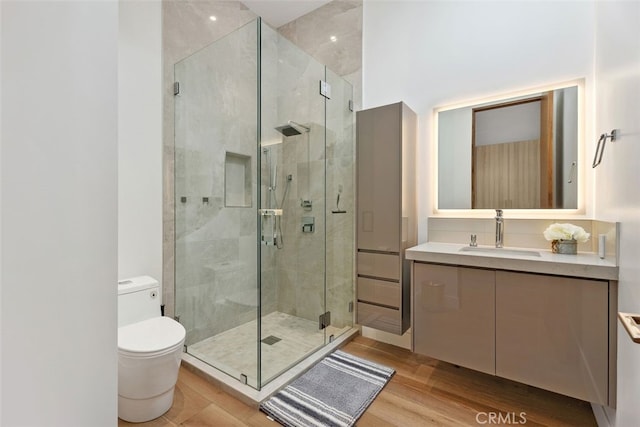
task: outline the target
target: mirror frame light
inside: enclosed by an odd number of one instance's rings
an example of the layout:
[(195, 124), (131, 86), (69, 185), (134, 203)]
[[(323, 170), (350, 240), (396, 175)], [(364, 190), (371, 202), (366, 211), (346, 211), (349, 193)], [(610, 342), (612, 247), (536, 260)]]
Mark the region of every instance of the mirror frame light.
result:
[(519, 91), (499, 93), (495, 95), (439, 106), (433, 109), (432, 123), (431, 178), (432, 185), (431, 192), (431, 201), (432, 211), (429, 217), (458, 218), (485, 218), (494, 214), (494, 209), (439, 209), (438, 204), (438, 141), (438, 113), (443, 111), (500, 101), (506, 99), (530, 96), (536, 94), (572, 86), (577, 86), (578, 120), (577, 138), (578, 142), (578, 184), (577, 209), (503, 209), (509, 218), (586, 218), (585, 193), (586, 164), (584, 161), (586, 148), (585, 133), (585, 78), (578, 79), (530, 88)]

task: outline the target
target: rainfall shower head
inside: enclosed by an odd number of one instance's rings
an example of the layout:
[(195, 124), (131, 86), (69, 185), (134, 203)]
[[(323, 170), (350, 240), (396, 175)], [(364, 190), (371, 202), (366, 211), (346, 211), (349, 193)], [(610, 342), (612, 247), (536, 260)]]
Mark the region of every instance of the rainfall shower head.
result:
[(282, 126), (277, 127), (274, 129), (281, 133), (286, 137), (298, 135), (302, 134), (304, 132), (309, 132), (310, 128), (290, 120), (289, 120), (287, 124)]

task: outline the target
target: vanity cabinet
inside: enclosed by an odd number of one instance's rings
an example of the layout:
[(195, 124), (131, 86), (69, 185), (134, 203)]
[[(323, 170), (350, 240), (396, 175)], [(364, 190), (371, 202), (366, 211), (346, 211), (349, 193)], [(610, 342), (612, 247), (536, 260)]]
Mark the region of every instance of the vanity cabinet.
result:
[(496, 375), (591, 402), (606, 404), (608, 392), (608, 336), (609, 294), (608, 282), (604, 281), (500, 271), (496, 271)]
[(495, 374), (495, 271), (479, 269), (416, 263), (414, 269), (415, 278), (414, 283), (414, 348), (415, 352), (469, 368), (491, 374)]
[(612, 406), (615, 401), (615, 308), (616, 292), (615, 282), (601, 280), (515, 272), (413, 262), (413, 315), (414, 351), (437, 359), (595, 403)]
[(417, 117), (409, 107), (401, 102), (357, 112), (356, 122), (357, 130), (357, 222), (357, 307), (356, 320), (361, 325), (400, 335), (410, 327), (410, 269), (405, 257), (405, 249), (417, 244), (417, 212), (415, 196), (415, 153)]

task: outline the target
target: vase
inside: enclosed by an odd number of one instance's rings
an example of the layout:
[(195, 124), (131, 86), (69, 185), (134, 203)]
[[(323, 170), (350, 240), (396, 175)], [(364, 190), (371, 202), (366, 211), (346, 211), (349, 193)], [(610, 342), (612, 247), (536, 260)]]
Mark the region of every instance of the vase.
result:
[(559, 239), (561, 240), (553, 240), (551, 244), (552, 253), (563, 254), (573, 254), (573, 255), (577, 254), (577, 242), (575, 239), (569, 240), (565, 240)]

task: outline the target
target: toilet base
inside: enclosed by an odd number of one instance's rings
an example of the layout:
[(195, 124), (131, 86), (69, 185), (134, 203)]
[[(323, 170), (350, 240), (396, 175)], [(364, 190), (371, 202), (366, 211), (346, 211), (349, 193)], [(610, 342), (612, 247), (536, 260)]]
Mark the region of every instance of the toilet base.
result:
[(118, 417), (123, 420), (128, 422), (137, 423), (149, 421), (159, 417), (168, 411), (172, 407), (175, 387), (170, 388), (172, 389), (152, 398), (142, 399), (132, 399), (118, 395)]

